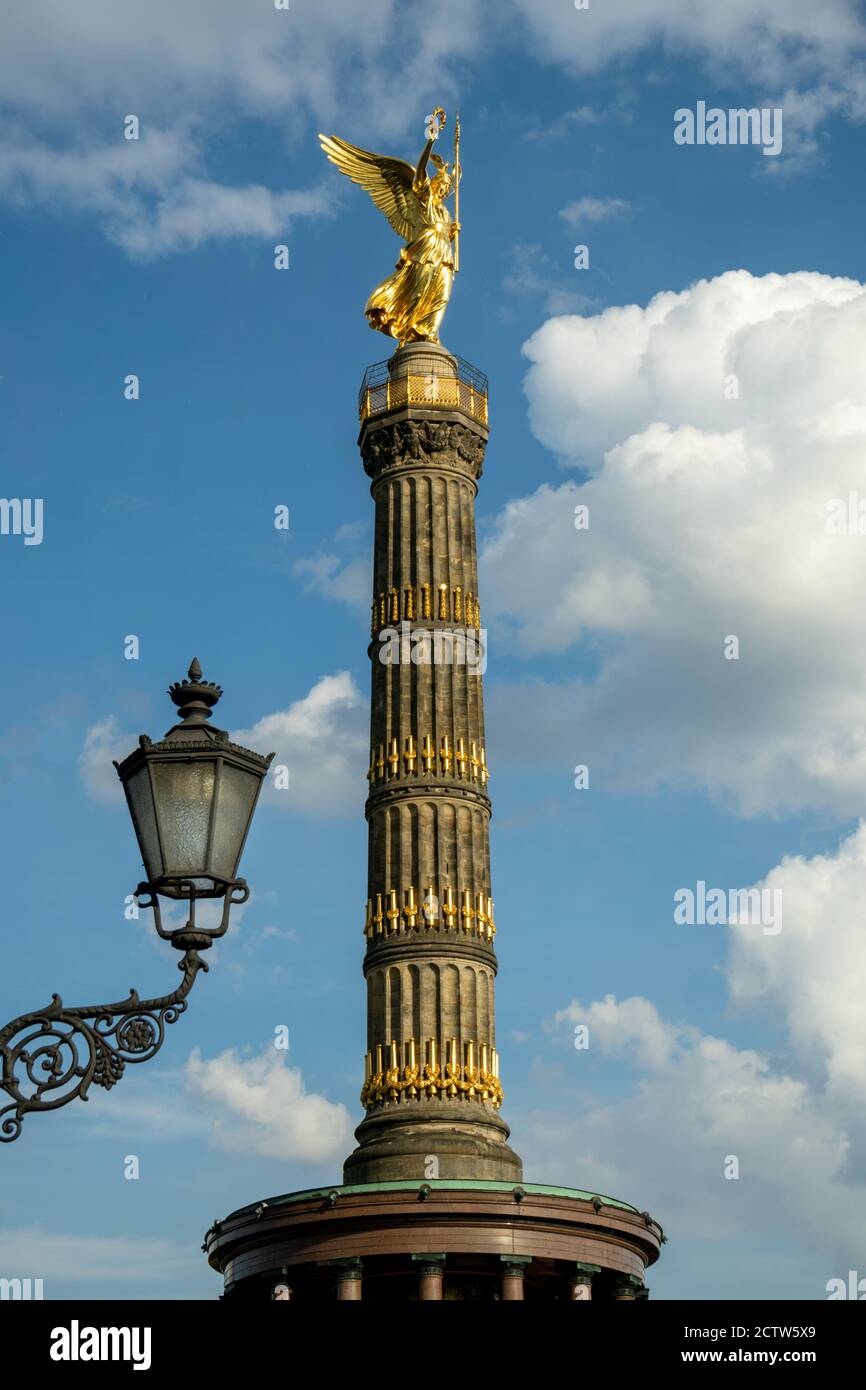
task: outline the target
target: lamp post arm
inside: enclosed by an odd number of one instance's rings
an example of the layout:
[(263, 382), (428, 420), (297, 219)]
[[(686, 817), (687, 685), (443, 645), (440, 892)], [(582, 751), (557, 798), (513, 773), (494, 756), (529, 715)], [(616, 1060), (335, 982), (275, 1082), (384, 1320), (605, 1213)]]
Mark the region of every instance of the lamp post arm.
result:
[(209, 970), (195, 946), (188, 946), (178, 966), (184, 976), (177, 990), (158, 998), (142, 1000), (134, 989), (126, 1000), (100, 1005), (66, 1008), (56, 993), (48, 1007), (17, 1017), (0, 1031), (0, 1056), (2, 1060), (2, 1088), (12, 1101), (0, 1109), (0, 1142), (11, 1142), (19, 1136), (25, 1114), (56, 1109), (77, 1098), (86, 1100), (92, 1083), (109, 1090), (121, 1079), (127, 1063), (146, 1062), (159, 1051), (164, 1040), (166, 1024), (174, 1023), (187, 1007), (186, 1000), (200, 970)]
[[(245, 879), (234, 877), (264, 777), (275, 754), (263, 755), (232, 743), (227, 733), (206, 723), (222, 693), (220, 686), (204, 680), (199, 661), (192, 659), (186, 680), (174, 683), (167, 691), (181, 718), (158, 743), (141, 734), (138, 748), (115, 766), (123, 784), (149, 880), (139, 884), (135, 897), (139, 905), (153, 910), (156, 933), (181, 953), (182, 983), (171, 993), (143, 1001), (133, 989), (126, 1000), (67, 1009), (57, 993), (47, 1007), (17, 1017), (0, 1030), (0, 1089), (10, 1100), (0, 1106), (0, 1143), (10, 1143), (20, 1136), (25, 1114), (58, 1109), (75, 1099), (87, 1100), (92, 1084), (109, 1090), (121, 1079), (128, 1064), (148, 1061), (163, 1047), (165, 1028), (187, 1010), (187, 998), (200, 971), (209, 969), (199, 954), (227, 932), (231, 909), (250, 899)], [(160, 897), (190, 904), (185, 926), (163, 925)], [(216, 927), (196, 924), (196, 906), (200, 900), (222, 901), (221, 919)], [(180, 835), (176, 824), (178, 804), (194, 813), (194, 823), (206, 825), (206, 834)]]
[[(249, 901), (247, 881), (235, 876), (263, 780), (275, 754), (262, 755), (233, 743), (226, 732), (207, 723), (222, 693), (220, 686), (204, 680), (200, 663), (194, 657), (185, 680), (173, 683), (168, 692), (180, 718), (158, 743), (141, 734), (138, 748), (115, 766), (124, 788), (149, 881), (140, 883), (134, 896), (140, 907), (153, 909), (156, 933), (181, 953), (182, 982), (174, 992), (143, 1001), (133, 989), (126, 1000), (67, 1009), (57, 993), (47, 1007), (16, 1017), (0, 1031), (0, 1136), (0, 1144), (19, 1138), (24, 1117), (31, 1112), (56, 1110), (75, 1099), (87, 1100), (92, 1084), (109, 1090), (121, 1079), (128, 1064), (149, 1061), (163, 1046), (166, 1025), (174, 1023), (187, 1008), (187, 998), (200, 971), (209, 969), (199, 954), (227, 932), (231, 908)], [(184, 926), (163, 925), (160, 897), (190, 905)], [(223, 902), (219, 924), (213, 927), (195, 922), (198, 901)], [(207, 833), (179, 834), (178, 805), (193, 813), (193, 823)]]

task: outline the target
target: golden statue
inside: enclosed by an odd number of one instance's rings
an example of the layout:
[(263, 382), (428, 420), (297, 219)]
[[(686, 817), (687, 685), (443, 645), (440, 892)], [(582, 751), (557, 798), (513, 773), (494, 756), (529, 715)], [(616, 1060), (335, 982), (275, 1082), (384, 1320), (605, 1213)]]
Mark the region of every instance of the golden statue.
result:
[[(400, 345), (417, 341), (439, 342), (439, 329), (451, 292), (454, 274), (459, 266), (459, 115), (455, 125), (455, 158), (451, 166), (431, 151), (445, 123), (445, 112), (439, 107), (427, 119), (425, 131), (428, 138), (414, 170), (406, 161), (368, 152), (334, 136), (319, 136), (323, 150), (338, 169), (367, 191), (385, 215), (396, 233), (406, 241), (394, 272), (371, 293), (364, 310), (371, 328), (397, 339)], [(455, 198), (455, 220), (444, 203), (454, 187)], [(428, 177), (427, 167), (431, 157), (437, 173)]]

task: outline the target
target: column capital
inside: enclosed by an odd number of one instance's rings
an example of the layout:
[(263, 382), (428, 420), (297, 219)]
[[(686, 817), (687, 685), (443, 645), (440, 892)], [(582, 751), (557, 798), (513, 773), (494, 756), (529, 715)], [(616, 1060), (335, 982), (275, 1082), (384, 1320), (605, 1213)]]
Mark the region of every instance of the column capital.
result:
[(639, 1277), (632, 1275), (618, 1275), (614, 1283), (614, 1300), (635, 1300), (639, 1295), (639, 1291), (644, 1288), (643, 1282)]
[(411, 1259), (418, 1266), (418, 1297), (420, 1301), (442, 1301), (444, 1284), (445, 1253), (424, 1253), (412, 1253)]
[(474, 490), (482, 473), (488, 432), (485, 427), (458, 412), (447, 418), (430, 419), (412, 418), (408, 412), (401, 412), (371, 426), (363, 425), (359, 442), (365, 470), (372, 480), (372, 490), (396, 473), (433, 470), (452, 473), (455, 477), (465, 479)]
[(526, 1267), (532, 1263), (531, 1257), (525, 1256), (500, 1254), (501, 1274), (500, 1279), (501, 1297), (503, 1301), (522, 1301), (524, 1297), (524, 1275)]
[(322, 1262), (327, 1267), (333, 1269), (338, 1279), (361, 1279), (363, 1272), (363, 1263), (361, 1257), (343, 1257)]
[(413, 1262), (417, 1262), (421, 1267), (419, 1272), (443, 1273), (447, 1255), (442, 1251), (441, 1253), (412, 1253), (411, 1258)]
[(501, 1265), (505, 1268), (513, 1267), (517, 1271), (522, 1273), (524, 1268), (532, 1263), (532, 1257), (528, 1256), (500, 1254), (499, 1258)]

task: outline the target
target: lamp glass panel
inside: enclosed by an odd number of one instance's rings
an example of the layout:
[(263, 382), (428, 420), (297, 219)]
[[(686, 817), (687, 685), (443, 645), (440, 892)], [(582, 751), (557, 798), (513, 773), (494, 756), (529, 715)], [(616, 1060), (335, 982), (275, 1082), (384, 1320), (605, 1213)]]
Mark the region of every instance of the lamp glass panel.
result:
[(125, 782), (134, 817), (134, 823), (145, 869), (147, 880), (154, 881), (162, 875), (163, 869), (148, 767), (144, 764)]
[(164, 872), (168, 875), (182, 875), (195, 878), (207, 873), (207, 847), (211, 808), (214, 793), (215, 763), (211, 760), (156, 762), (152, 768), (156, 801), (165, 859)]
[(224, 763), (222, 767), (212, 847), (211, 872), (220, 878), (231, 879), (235, 877), (244, 837), (250, 818), (261, 779), (257, 774)]

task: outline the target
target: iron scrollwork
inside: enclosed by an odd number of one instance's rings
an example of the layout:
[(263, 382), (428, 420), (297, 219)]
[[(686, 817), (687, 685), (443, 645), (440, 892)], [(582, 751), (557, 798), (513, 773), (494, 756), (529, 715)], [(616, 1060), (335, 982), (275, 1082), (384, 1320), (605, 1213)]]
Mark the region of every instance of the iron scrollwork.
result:
[(176, 990), (161, 997), (142, 1000), (134, 989), (126, 1000), (67, 1009), (57, 993), (47, 1007), (20, 1016), (0, 1030), (0, 1056), (2, 1060), (2, 1088), (12, 1100), (0, 1110), (0, 1143), (13, 1142), (20, 1134), (26, 1113), (54, 1110), (75, 1099), (87, 1100), (92, 1084), (109, 1091), (122, 1078), (127, 1065), (151, 1060), (163, 1045), (166, 1025), (174, 1023), (186, 1010), (188, 997), (199, 972), (209, 968), (198, 953), (226, 931), (230, 906), (247, 900), (250, 893), (243, 879), (226, 883), (224, 907), (220, 927), (210, 931), (195, 926), (195, 886), (190, 885), (190, 917), (185, 927), (170, 933), (162, 928), (156, 886), (141, 883), (136, 895), (141, 906), (153, 907), (158, 934), (184, 953), (178, 965), (184, 977)]

